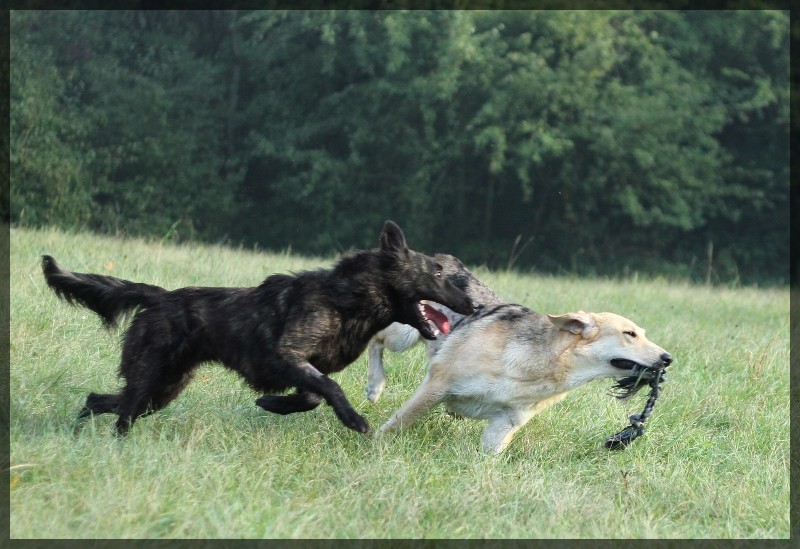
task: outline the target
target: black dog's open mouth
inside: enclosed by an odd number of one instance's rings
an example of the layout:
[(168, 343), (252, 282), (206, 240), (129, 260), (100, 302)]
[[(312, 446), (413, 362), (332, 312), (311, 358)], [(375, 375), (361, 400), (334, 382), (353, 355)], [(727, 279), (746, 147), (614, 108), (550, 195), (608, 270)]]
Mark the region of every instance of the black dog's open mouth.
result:
[(642, 388), (648, 385), (649, 381), (656, 377), (656, 372), (662, 368), (643, 365), (628, 359), (612, 359), (610, 362), (612, 366), (620, 369), (629, 371), (631, 375), (618, 379), (615, 385), (611, 389), (611, 394), (620, 400), (624, 400), (629, 398), (635, 394)]
[(437, 335), (449, 333), (451, 329), (449, 319), (444, 314), (425, 302), (418, 302), (416, 308), (419, 324), (417, 328), (424, 337), (431, 340), (436, 339)]

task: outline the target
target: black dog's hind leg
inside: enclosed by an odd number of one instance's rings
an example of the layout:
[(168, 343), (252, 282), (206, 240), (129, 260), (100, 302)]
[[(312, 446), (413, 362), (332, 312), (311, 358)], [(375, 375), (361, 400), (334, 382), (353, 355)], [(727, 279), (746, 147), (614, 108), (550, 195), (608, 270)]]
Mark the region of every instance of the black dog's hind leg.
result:
[(128, 384), (123, 391), (120, 407), (118, 412), (119, 416), (116, 423), (117, 436), (125, 436), (137, 418), (149, 412), (149, 406), (154, 388), (143, 386), (138, 387), (131, 384)]
[(309, 411), (319, 406), (324, 398), (318, 394), (305, 391), (299, 391), (290, 395), (264, 395), (256, 400), (256, 404), (265, 410), (275, 413), (285, 415), (293, 413)]
[[(183, 371), (183, 373), (176, 369), (172, 369), (168, 379), (161, 377), (149, 380), (146, 384), (128, 384), (123, 391), (118, 411), (119, 415), (116, 425), (118, 435), (124, 436), (137, 418), (151, 414), (163, 408), (179, 395), (191, 379), (192, 371)], [(187, 369), (194, 367), (190, 365)]]
[(118, 414), (122, 397), (122, 393), (118, 394), (107, 394), (89, 393), (85, 404), (73, 422), (73, 431), (76, 435), (83, 425), (86, 418), (93, 415), (98, 415), (108, 413)]
[(91, 393), (87, 396), (86, 403), (79, 413), (76, 419), (81, 420), (93, 414), (95, 415), (107, 413), (118, 413), (121, 396), (120, 394), (103, 394)]
[(309, 363), (305, 362), (292, 371), (296, 386), (299, 392), (314, 393), (322, 396), (328, 404), (332, 407), (342, 423), (349, 428), (361, 433), (368, 433), (369, 425), (365, 418), (360, 415), (353, 409), (340, 386), (333, 380), (322, 373)]
[(190, 380), (191, 375), (186, 374), (178, 381), (158, 388), (148, 400), (144, 407), (132, 405), (130, 395), (126, 400), (127, 410), (139, 410), (139, 413), (125, 413), (127, 419), (123, 422), (123, 414), (120, 412), (125, 392), (118, 394), (104, 394), (90, 393), (87, 398), (86, 403), (79, 413), (76, 419), (76, 429), (80, 426), (81, 420), (91, 415), (110, 413), (121, 414), (117, 424), (117, 431), (119, 435), (124, 435), (137, 417), (147, 415), (164, 407), (178, 395)]
[(104, 394), (90, 393), (87, 397), (85, 405), (80, 411), (78, 415), (73, 422), (73, 432), (77, 434), (84, 422), (85, 418), (94, 415), (109, 413), (118, 413), (119, 406), (121, 395), (117, 394)]
[(191, 379), (194, 370), (199, 364), (176, 351), (180, 341), (169, 330), (169, 326), (160, 325), (163, 344), (154, 347), (148, 334), (154, 330), (153, 326), (141, 321), (141, 316), (135, 319), (126, 337), (124, 345), (120, 373), (127, 383), (121, 393), (116, 425), (117, 435), (124, 436), (138, 417), (150, 414), (166, 406), (183, 390)]

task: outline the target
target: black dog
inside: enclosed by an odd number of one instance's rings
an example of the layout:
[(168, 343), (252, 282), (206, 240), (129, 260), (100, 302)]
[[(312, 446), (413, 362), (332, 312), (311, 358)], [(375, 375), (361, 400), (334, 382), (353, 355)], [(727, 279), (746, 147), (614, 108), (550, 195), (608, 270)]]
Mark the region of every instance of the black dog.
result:
[(265, 395), (256, 401), (263, 409), (282, 414), (312, 410), (325, 399), (345, 426), (362, 433), (369, 430), (368, 422), (353, 409), (339, 385), (325, 374), (341, 370), (360, 355), (372, 336), (393, 322), (408, 323), (430, 339), (435, 337), (427, 313), (430, 307), (419, 300), (435, 301), (466, 315), (474, 311), (470, 299), (442, 276), (440, 265), (429, 256), (408, 249), (404, 235), (397, 225), (388, 220), (380, 236), (380, 248), (344, 255), (332, 270), (317, 270), (294, 275), (274, 274), (256, 288), (224, 288), (190, 287), (168, 291), (160, 287), (126, 281), (108, 276), (63, 271), (51, 256), (42, 256), (45, 280), (58, 296), (95, 311), (109, 327), (127, 312), (137, 311), (124, 337), (119, 371), (126, 384), (119, 394), (90, 394), (78, 418), (104, 413), (117, 413), (116, 431), (123, 436), (138, 417), (163, 408), (184, 389), (199, 364), (216, 360), (241, 374), (254, 390), (277, 394), (293, 387), (297, 392), (285, 396)]

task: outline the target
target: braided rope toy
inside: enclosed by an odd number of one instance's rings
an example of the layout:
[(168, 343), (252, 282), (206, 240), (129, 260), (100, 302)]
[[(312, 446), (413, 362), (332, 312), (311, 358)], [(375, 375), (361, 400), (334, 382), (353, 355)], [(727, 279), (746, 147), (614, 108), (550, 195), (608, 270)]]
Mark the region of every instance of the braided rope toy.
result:
[[(606, 439), (605, 444), (606, 449), (624, 449), (640, 436), (644, 434), (644, 424), (651, 414), (656, 401), (660, 393), (660, 384), (665, 380), (666, 372), (661, 368), (655, 369), (654, 376), (650, 378), (648, 383), (651, 389), (646, 405), (641, 413), (630, 416), (630, 424), (621, 431)], [(635, 375), (620, 379), (612, 389), (612, 393), (616, 398), (624, 400), (629, 398), (641, 389), (646, 384), (640, 383), (645, 372), (654, 371), (650, 369), (642, 369)]]

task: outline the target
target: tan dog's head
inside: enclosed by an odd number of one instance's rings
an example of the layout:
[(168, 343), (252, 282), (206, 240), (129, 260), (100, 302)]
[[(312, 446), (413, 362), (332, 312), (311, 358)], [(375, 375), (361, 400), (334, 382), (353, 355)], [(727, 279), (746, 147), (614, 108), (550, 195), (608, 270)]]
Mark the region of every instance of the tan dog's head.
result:
[(628, 319), (612, 313), (587, 313), (581, 311), (556, 316), (547, 314), (550, 321), (561, 330), (580, 337), (567, 348), (568, 379), (573, 387), (598, 378), (619, 378), (636, 375), (642, 372), (645, 381), (654, 376), (654, 372), (667, 367), (673, 360), (671, 355), (662, 348), (647, 339), (644, 330)]

